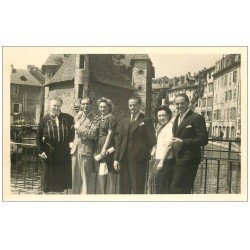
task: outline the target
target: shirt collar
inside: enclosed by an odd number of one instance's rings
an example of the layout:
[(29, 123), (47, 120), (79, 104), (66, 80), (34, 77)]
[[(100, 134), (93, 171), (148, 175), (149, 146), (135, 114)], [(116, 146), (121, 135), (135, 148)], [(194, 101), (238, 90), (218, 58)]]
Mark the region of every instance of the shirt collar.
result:
[(54, 117), (52, 118), (59, 117), (60, 113), (57, 115), (51, 113), (53, 112), (50, 112), (50, 116)]
[(184, 113), (182, 115), (181, 113), (179, 117), (184, 118), (186, 115), (190, 110), (191, 109), (186, 109), (188, 110)]
[(82, 111), (81, 117), (88, 117), (92, 114), (91, 110), (90, 112), (86, 114), (83, 112)]
[(110, 113), (104, 116), (101, 116), (102, 121), (103, 120), (113, 115)]
[[(140, 113), (140, 112), (136, 114), (135, 115), (135, 120), (138, 120)], [(131, 113), (130, 119), (132, 119), (132, 115)]]

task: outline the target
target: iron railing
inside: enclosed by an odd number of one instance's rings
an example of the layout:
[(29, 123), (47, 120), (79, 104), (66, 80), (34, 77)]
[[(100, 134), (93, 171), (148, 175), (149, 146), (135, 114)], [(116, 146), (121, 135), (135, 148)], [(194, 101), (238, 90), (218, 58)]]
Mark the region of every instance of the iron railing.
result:
[[(203, 153), (202, 161), (199, 167), (193, 189), (193, 193), (205, 193), (203, 194), (212, 193), (240, 193), (241, 179), (240, 141), (209, 139), (209, 144), (204, 148)], [(11, 142), (11, 186), (12, 192), (21, 194), (22, 193), (35, 193), (39, 194), (42, 193), (42, 165), (40, 157), (38, 156), (34, 139), (27, 136), (28, 137), (22, 139), (22, 142)], [(90, 193), (93, 194), (98, 193), (98, 184), (97, 175), (93, 173), (90, 182)], [(119, 194), (119, 175), (116, 175), (116, 181), (115, 192)], [(66, 191), (66, 193), (70, 193), (70, 191)]]
[(241, 181), (241, 150), (240, 152), (241, 140), (227, 140), (209, 139), (208, 145), (204, 148), (203, 153), (203, 159), (199, 167), (194, 185), (193, 192), (196, 193), (217, 193), (240, 193)]

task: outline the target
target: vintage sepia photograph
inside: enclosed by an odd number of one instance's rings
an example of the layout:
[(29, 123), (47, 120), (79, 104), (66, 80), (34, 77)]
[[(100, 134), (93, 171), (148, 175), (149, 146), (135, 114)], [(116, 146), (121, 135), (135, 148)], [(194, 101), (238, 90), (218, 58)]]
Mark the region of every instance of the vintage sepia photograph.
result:
[(27, 200), (44, 201), (48, 200), (81, 201), (90, 200), (99, 201), (103, 200), (122, 201), (138, 200), (181, 201), (203, 200), (210, 201), (243, 201), (247, 199), (247, 111), (247, 47), (55, 47), (3, 47), (4, 143), (10, 146), (3, 149), (3, 196), (4, 200)]

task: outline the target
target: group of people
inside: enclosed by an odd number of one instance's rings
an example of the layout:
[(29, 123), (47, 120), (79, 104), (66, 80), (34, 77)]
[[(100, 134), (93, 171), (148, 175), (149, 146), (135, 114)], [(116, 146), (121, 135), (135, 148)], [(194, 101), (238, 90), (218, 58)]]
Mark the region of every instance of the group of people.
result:
[(159, 107), (156, 112), (157, 126), (150, 117), (146, 117), (140, 110), (142, 101), (136, 96), (129, 98), (128, 103), (130, 115), (118, 121), (113, 114), (114, 106), (111, 100), (103, 97), (97, 101), (100, 116), (96, 116), (92, 111), (92, 100), (88, 97), (81, 99), (81, 106), (78, 114), (74, 117), (61, 112), (62, 99), (55, 97), (50, 100), (50, 112), (41, 119), (38, 128), (36, 141), (39, 155), (43, 163), (43, 193), (54, 192), (62, 192), (69, 188), (72, 194), (89, 194), (89, 184), (92, 172), (96, 173), (100, 189), (99, 194), (113, 194), (117, 192), (117, 176), (119, 172), (119, 194), (142, 194), (148, 192), (147, 188), (150, 181), (149, 170), (149, 163), (153, 162), (156, 170), (155, 182), (156, 186), (155, 193), (162, 194), (184, 194), (191, 193), (196, 174), (201, 158), (201, 147), (208, 143), (208, 135), (203, 117), (193, 112), (189, 107), (189, 98), (184, 94), (178, 94), (175, 101), (178, 114), (173, 122), (171, 110), (166, 106)]

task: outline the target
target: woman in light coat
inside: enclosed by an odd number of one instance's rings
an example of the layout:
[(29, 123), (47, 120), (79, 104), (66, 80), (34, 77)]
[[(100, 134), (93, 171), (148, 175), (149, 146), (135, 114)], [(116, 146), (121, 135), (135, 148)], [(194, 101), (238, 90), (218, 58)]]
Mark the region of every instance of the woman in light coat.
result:
[(155, 188), (156, 188), (155, 192), (161, 194), (170, 193), (170, 187), (173, 175), (174, 161), (174, 157), (171, 144), (171, 140), (173, 136), (172, 133), (172, 128), (173, 124), (171, 120), (172, 118), (172, 113), (170, 109), (166, 106), (162, 106), (157, 109), (156, 113), (158, 124), (156, 131), (157, 143), (153, 151), (153, 156), (156, 160), (160, 160), (157, 166), (157, 170), (155, 178)]

